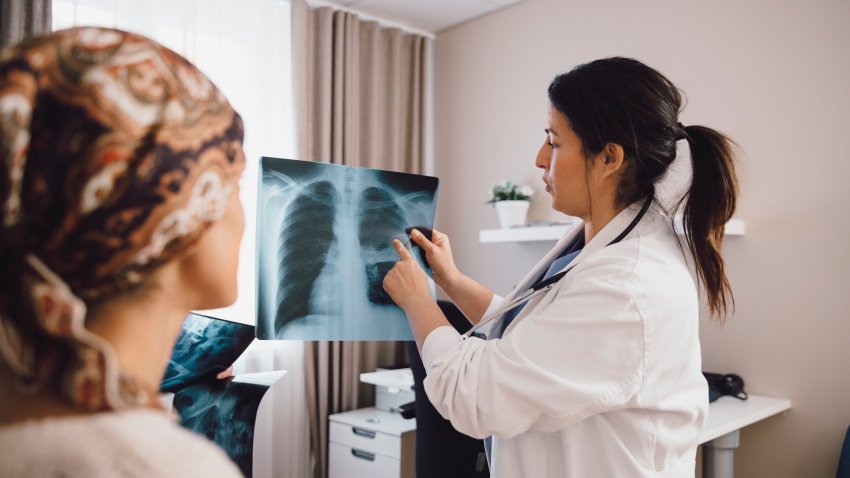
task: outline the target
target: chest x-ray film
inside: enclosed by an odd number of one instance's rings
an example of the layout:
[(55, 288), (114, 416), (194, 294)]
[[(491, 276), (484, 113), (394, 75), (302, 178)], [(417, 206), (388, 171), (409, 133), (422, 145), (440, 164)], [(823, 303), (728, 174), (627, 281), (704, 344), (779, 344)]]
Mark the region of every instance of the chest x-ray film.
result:
[(404, 312), (392, 302), (382, 287), (384, 276), (399, 259), (392, 245), (392, 239), (400, 239), (431, 276), (419, 248), (412, 245), (405, 230), (411, 227), (433, 228), (439, 179), (433, 177), (321, 163), (264, 157), (261, 161), (261, 183), (258, 202), (257, 222), (258, 294), (257, 337), (262, 339), (323, 340), (413, 340)]
[(214, 378), (218, 373), (230, 367), (247, 348), (254, 339), (255, 331), (253, 326), (214, 318), (191, 312), (183, 323), (177, 339), (163, 379), (160, 385), (161, 391), (174, 393), (191, 383)]

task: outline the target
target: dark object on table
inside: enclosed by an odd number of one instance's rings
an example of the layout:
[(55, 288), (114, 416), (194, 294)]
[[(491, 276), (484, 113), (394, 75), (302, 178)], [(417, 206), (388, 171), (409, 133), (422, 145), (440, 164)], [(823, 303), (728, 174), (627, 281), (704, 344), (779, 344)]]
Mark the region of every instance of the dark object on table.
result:
[(723, 374), (707, 372), (702, 372), (708, 384), (709, 388), (709, 402), (713, 402), (723, 396), (731, 396), (743, 400), (747, 399), (748, 395), (744, 390), (744, 382), (742, 378), (735, 374)]
[(399, 406), (398, 411), (404, 419), (408, 419), (415, 418), (415, 402), (410, 402)]
[[(416, 457), (416, 472), (418, 478), (477, 478), (490, 477), (484, 450), (483, 441), (465, 435), (454, 429), (449, 421), (441, 417), (427, 398), (423, 388), (425, 372), (421, 358), (414, 342), (408, 342), (408, 354), (414, 378), (415, 401), (414, 405), (417, 424)], [(472, 326), (455, 305), (445, 301), (438, 301), (439, 306), (452, 325), (462, 334)]]

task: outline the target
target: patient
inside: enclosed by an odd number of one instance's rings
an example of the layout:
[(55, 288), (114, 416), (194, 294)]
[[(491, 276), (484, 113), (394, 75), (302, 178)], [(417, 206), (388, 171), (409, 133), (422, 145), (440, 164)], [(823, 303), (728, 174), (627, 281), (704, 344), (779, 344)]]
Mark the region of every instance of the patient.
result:
[(190, 310), (227, 306), (236, 299), (236, 271), (244, 218), (236, 185), (243, 169), (242, 122), (220, 91), (187, 60), (143, 37), (109, 29), (81, 28), (56, 33), (4, 51), (0, 57), (0, 405), (0, 476), (240, 476), (237, 467), (209, 441), (179, 427), (159, 406), (156, 393), (181, 325)]

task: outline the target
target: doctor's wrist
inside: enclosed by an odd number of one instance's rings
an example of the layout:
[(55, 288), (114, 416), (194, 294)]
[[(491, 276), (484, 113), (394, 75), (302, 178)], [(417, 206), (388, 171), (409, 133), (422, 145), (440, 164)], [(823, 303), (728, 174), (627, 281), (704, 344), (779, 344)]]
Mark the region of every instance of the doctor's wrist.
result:
[(445, 275), (437, 284), (442, 288), (445, 293), (451, 297), (451, 295), (461, 290), (465, 277), (459, 270), (455, 269), (453, 273)]

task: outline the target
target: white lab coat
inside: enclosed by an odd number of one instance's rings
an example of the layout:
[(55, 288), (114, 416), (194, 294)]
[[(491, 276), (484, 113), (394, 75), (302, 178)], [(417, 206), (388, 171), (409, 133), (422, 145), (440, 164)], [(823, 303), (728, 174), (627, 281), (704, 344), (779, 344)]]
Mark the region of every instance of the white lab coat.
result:
[[(707, 385), (702, 375), (698, 328), (699, 306), (695, 281), (668, 219), (653, 205), (627, 238), (612, 246), (604, 247), (627, 227), (638, 211), (640, 203), (623, 210), (593, 238), (567, 268), (573, 269), (546, 294), (529, 302), (501, 338), (487, 341), (473, 337), (464, 340), (452, 327), (441, 327), (428, 334), (421, 351), (427, 374), (423, 387), (435, 408), (461, 432), (479, 439), (493, 435), (492, 476), (496, 478), (635, 477), (694, 477), (697, 441), (707, 415)], [(584, 225), (570, 231), (543, 260), (534, 267), (507, 299), (529, 288)], [(494, 310), (502, 299), (495, 297), (488, 310)]]

